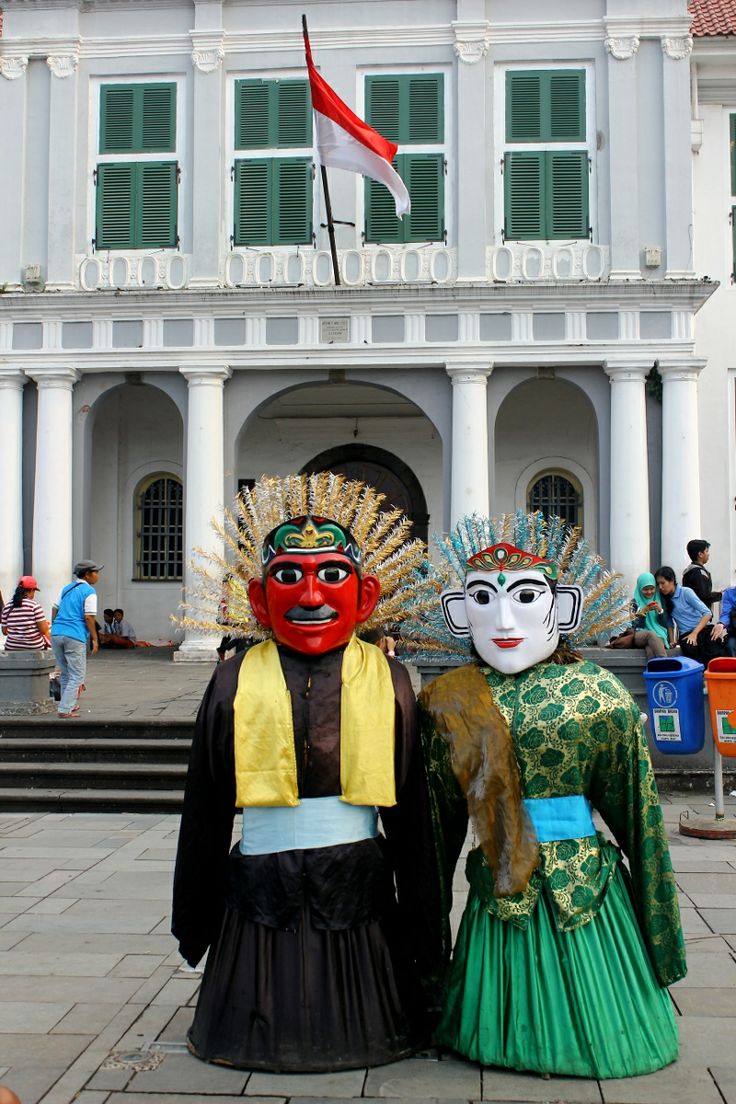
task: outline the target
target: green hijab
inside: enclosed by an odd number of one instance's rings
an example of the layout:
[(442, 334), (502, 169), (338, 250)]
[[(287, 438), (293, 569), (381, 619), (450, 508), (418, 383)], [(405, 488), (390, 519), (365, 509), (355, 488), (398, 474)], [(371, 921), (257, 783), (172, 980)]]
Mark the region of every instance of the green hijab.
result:
[[(656, 599), (661, 606), (654, 576), (648, 572), (643, 572), (637, 579), (634, 595), (635, 608), (637, 611), (645, 606), (647, 602)], [(644, 617), (644, 627), (648, 630), (657, 633), (663, 640), (667, 647), (669, 644), (667, 630), (659, 619), (660, 614), (656, 611), (648, 610)], [(654, 599), (647, 599), (642, 593), (642, 588), (650, 586), (655, 587)]]

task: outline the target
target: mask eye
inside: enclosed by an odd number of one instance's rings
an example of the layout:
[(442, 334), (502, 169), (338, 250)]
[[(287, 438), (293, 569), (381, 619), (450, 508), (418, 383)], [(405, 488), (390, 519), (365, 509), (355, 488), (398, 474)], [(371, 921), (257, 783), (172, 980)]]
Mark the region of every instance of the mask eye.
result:
[(472, 592), (472, 597), (475, 602), (480, 605), (488, 605), (491, 600), (491, 595), (489, 591), (484, 589), (479, 589)]
[(513, 596), (514, 600), (521, 604), (531, 604), (537, 601), (541, 595), (542, 592), (529, 588), (524, 588), (514, 592)]
[(300, 581), (303, 577), (303, 573), (300, 568), (289, 566), (276, 568), (271, 577), (283, 584), (292, 585)]
[(316, 575), (321, 582), (329, 583), (333, 584), (341, 582), (351, 574), (350, 569), (336, 565), (328, 565), (317, 569)]

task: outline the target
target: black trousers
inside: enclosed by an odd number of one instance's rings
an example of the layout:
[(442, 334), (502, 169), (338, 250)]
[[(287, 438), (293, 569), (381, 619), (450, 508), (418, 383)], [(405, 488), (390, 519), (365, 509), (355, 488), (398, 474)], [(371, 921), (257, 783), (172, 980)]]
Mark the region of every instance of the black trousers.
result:
[(693, 647), (684, 639), (689, 633), (682, 633), (678, 641), (679, 646), (683, 655), (701, 662), (706, 666), (711, 659), (727, 655), (725, 640), (711, 640), (711, 634), (714, 624), (709, 624), (699, 631), (697, 639), (697, 645)]

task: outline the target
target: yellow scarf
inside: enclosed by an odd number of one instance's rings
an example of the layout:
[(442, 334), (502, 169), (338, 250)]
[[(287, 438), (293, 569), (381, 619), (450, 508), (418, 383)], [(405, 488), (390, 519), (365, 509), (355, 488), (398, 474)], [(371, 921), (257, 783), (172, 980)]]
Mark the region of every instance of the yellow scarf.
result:
[[(282, 670), (276, 645), (272, 640), (250, 648), (246, 654), (240, 669), (234, 704), (234, 741), (237, 807), (299, 805), (291, 699)], [(342, 800), (353, 805), (391, 806), (396, 804), (394, 765), (395, 698), (389, 665), (381, 650), (353, 636), (344, 651), (341, 670), (340, 769)]]

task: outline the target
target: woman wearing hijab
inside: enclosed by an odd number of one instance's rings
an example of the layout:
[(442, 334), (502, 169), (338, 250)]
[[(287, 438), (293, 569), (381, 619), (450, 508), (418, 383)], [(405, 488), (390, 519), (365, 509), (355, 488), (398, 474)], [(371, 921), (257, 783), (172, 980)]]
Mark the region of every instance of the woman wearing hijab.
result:
[(638, 576), (631, 606), (633, 618), (633, 627), (635, 631), (634, 643), (635, 647), (645, 647), (647, 660), (657, 657), (665, 657), (670, 643), (662, 606), (657, 599), (658, 594), (654, 575), (649, 572), (644, 572)]

